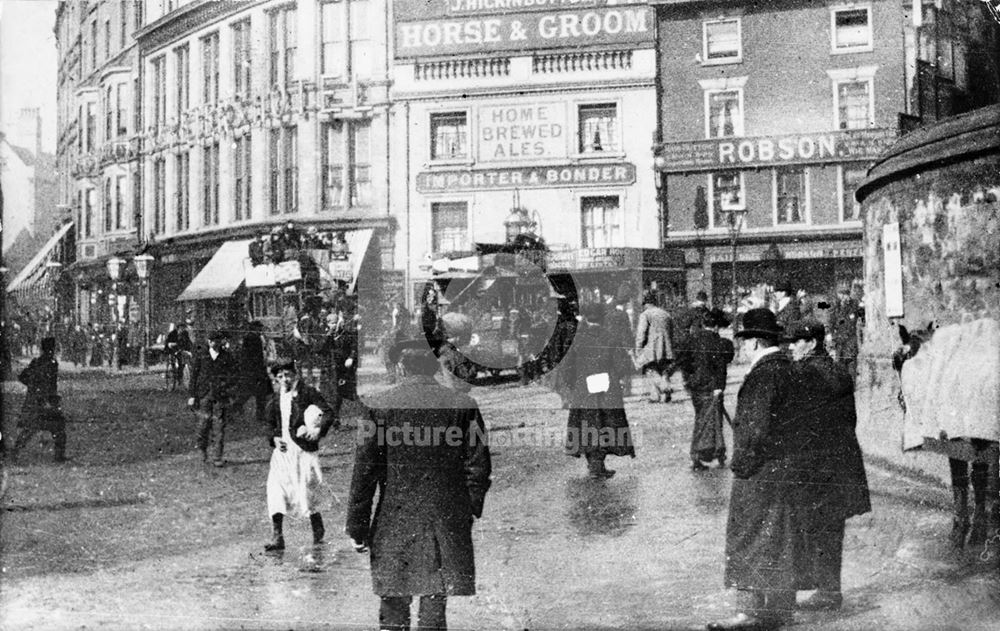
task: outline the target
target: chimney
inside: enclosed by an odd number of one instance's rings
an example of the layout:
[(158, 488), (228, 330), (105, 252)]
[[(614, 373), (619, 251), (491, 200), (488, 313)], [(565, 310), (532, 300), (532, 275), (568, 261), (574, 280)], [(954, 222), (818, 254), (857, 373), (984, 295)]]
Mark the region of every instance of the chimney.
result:
[(42, 147), (42, 124), (40, 108), (35, 107), (31, 108), (22, 108), (19, 113), (19, 117), (14, 144), (23, 147), (32, 151), (37, 159), (40, 156)]

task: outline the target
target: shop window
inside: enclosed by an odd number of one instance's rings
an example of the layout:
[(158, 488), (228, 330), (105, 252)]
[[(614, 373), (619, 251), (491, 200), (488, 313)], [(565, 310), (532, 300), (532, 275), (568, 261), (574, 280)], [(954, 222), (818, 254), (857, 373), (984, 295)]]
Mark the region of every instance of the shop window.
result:
[(872, 39), (871, 6), (846, 6), (831, 8), (832, 51), (836, 53), (867, 51), (872, 50)]
[(719, 138), (743, 135), (742, 89), (727, 89), (723, 90), (710, 90), (705, 92), (706, 138)]
[(466, 202), (437, 202), (431, 204), (432, 236), (432, 251), (436, 253), (455, 252), (463, 251), (468, 249), (468, 208)]
[(431, 160), (445, 160), (464, 159), (469, 157), (468, 148), (468, 133), (467, 114), (463, 112), (442, 112), (430, 114), (431, 154)]
[(297, 211), (297, 190), (298, 180), (297, 157), (297, 128), (293, 126), (283, 126), (270, 129), (269, 148), (269, 174), (270, 211), (272, 215), (293, 213)]
[(741, 20), (737, 18), (707, 21), (703, 23), (703, 64), (735, 63), (742, 61), (741, 34)]
[(746, 210), (746, 199), (743, 173), (736, 171), (724, 171), (710, 174), (709, 179), (710, 198), (712, 202), (712, 227), (719, 228), (729, 224), (729, 211)]
[(175, 198), (176, 206), (176, 227), (177, 231), (184, 231), (189, 229), (190, 225), (190, 155), (188, 151), (177, 153), (175, 162), (176, 166), (175, 172), (176, 182)]
[(862, 164), (856, 165), (844, 165), (840, 167), (839, 187), (840, 191), (840, 216), (842, 222), (852, 222), (861, 221), (861, 204), (855, 200), (855, 193), (858, 187), (867, 175), (867, 168)]
[(873, 125), (872, 86), (872, 81), (869, 79), (856, 81), (845, 81), (837, 83), (835, 87), (836, 101), (837, 129), (864, 129)]
[(579, 144), (578, 149), (581, 154), (616, 152), (620, 150), (619, 134), (617, 116), (617, 105), (613, 103), (604, 103), (602, 104), (581, 104), (578, 109), (578, 126)]
[(775, 210), (776, 214), (775, 225), (801, 224), (806, 222), (807, 190), (807, 170), (802, 167), (787, 167), (774, 170)]
[(582, 242), (582, 248), (612, 247), (621, 245), (622, 237), (622, 224), (620, 200), (618, 196), (596, 196), (581, 198)]

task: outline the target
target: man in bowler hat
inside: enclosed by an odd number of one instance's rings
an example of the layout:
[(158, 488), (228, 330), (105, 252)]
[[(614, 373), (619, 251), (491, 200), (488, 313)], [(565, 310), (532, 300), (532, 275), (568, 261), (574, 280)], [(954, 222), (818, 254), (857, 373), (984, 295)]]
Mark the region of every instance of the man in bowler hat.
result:
[(216, 330), (209, 335), (208, 348), (204, 348), (195, 356), (191, 371), (188, 405), (198, 414), (200, 420), (196, 443), (202, 455), (203, 461), (207, 462), (209, 458), (208, 451), (210, 436), (213, 450), (212, 455), (214, 467), (224, 467), (223, 450), (225, 427), (237, 396), (237, 364), (230, 352), (225, 348), (226, 334), (222, 331)]
[(790, 400), (790, 359), (778, 348), (783, 332), (771, 310), (758, 308), (745, 312), (742, 329), (736, 334), (742, 341), (744, 355), (751, 359), (751, 366), (738, 393), (737, 408), (733, 424), (734, 446), (731, 468), (734, 475), (726, 534), (725, 584), (738, 590), (738, 612), (734, 617), (708, 624), (710, 630), (774, 630), (790, 620), (795, 605), (798, 523), (798, 508), (793, 496), (799, 481), (795, 467), (789, 464), (788, 445), (796, 430)]

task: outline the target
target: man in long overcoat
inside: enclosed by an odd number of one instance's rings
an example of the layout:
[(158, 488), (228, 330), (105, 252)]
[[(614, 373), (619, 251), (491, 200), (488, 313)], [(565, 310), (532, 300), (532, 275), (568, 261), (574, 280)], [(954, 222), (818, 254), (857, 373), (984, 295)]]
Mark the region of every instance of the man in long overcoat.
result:
[(717, 460), (720, 468), (726, 463), (726, 446), (723, 435), (722, 399), (727, 379), (727, 367), (734, 357), (734, 350), (732, 342), (719, 336), (719, 329), (729, 323), (725, 315), (720, 309), (713, 309), (702, 316), (702, 327), (682, 339), (677, 352), (676, 363), (680, 368), (694, 407), (695, 419), (690, 452), (693, 471), (707, 470), (706, 462)]
[(271, 380), (268, 375), (264, 348), (263, 331), (263, 324), (259, 321), (254, 321), (249, 323), (247, 331), (242, 340), (239, 361), (240, 400), (244, 401), (252, 396), (255, 404), (255, 419), (260, 425), (265, 423), (269, 420), (265, 414), (265, 410), (272, 392)]
[(600, 305), (590, 304), (581, 307), (581, 321), (560, 371), (560, 378), (565, 379), (569, 390), (569, 411), (565, 449), (567, 455), (586, 458), (589, 476), (594, 479), (610, 478), (615, 472), (606, 468), (605, 459), (607, 455), (636, 457), (624, 406), (622, 381), (631, 375), (633, 364), (626, 351), (618, 345), (608, 343), (608, 334), (603, 324), (604, 310)]
[(646, 377), (649, 390), (648, 396), (650, 402), (659, 402), (664, 395), (667, 402), (671, 401), (671, 393), (669, 387), (664, 388), (664, 378), (669, 375), (670, 365), (674, 358), (672, 343), (672, 321), (669, 313), (657, 305), (656, 295), (652, 292), (646, 292), (643, 299), (644, 305), (637, 322), (635, 340), (636, 364), (640, 370)]
[(726, 534), (725, 584), (738, 590), (738, 612), (735, 617), (708, 624), (710, 630), (754, 630), (775, 629), (790, 620), (795, 604), (798, 564), (800, 560), (800, 514), (795, 495), (804, 475), (800, 461), (788, 451), (797, 428), (790, 395), (791, 365), (789, 357), (778, 346), (783, 333), (769, 309), (760, 308), (747, 311), (737, 336), (743, 339), (743, 353), (752, 363), (738, 394), (737, 409), (733, 422), (734, 450), (731, 465), (733, 478)]
[(824, 349), (825, 327), (816, 321), (805, 321), (794, 327), (788, 336), (792, 358), (793, 387), (791, 397), (798, 428), (788, 449), (801, 464), (803, 472), (809, 478), (793, 489), (803, 508), (804, 561), (800, 566), (799, 590), (818, 590), (799, 604), (799, 608), (814, 610), (837, 609), (842, 605), (841, 568), (845, 523), (848, 518), (871, 511), (869, 492), (860, 447), (855, 433), (856, 417), (853, 380), (845, 367), (832, 359)]
[[(474, 518), (480, 517), (490, 481), (491, 465), (484, 424), (476, 402), (467, 395), (442, 386), (433, 378), (440, 364), (425, 339), (397, 343), (392, 352), (393, 359), (400, 358), (405, 377), (398, 386), (368, 399), (369, 419), (359, 424), (359, 438), (348, 504), (346, 530), (359, 553), (369, 548), (374, 592), (381, 597), (379, 629), (409, 630), (411, 597), (420, 595), (418, 627), (422, 629), (446, 629), (446, 597), (475, 594), (475, 569), (471, 529)], [(379, 488), (379, 503), (373, 520), (371, 511), (375, 491)]]

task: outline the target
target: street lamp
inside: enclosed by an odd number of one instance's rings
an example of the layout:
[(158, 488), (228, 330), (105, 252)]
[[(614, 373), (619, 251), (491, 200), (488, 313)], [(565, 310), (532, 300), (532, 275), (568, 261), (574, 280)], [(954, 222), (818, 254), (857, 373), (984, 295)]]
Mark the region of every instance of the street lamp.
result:
[[(116, 256), (112, 256), (106, 262), (108, 274), (111, 280), (111, 292), (109, 296), (109, 301), (111, 305), (111, 322), (114, 329), (118, 319), (118, 300), (117, 283), (120, 277), (122, 266), (126, 261)], [(116, 366), (120, 366), (118, 354), (118, 343), (112, 344), (112, 363)], [(115, 334), (116, 342), (118, 333), (116, 329)]]
[(666, 174), (663, 170), (667, 167), (668, 163), (667, 159), (661, 155), (655, 155), (653, 160), (654, 180), (654, 184), (656, 191), (656, 199), (660, 232), (660, 241), (661, 245), (668, 235), (668, 226), (669, 228), (667, 201), (667, 189)]
[(748, 209), (744, 208), (731, 208), (727, 209), (723, 208), (721, 212), (727, 214), (727, 227), (730, 238), (731, 246), (731, 285), (732, 315), (735, 327), (739, 296), (738, 298), (736, 279), (737, 279), (737, 252), (738, 240), (744, 224)]
[(506, 240), (510, 244), (517, 236), (533, 232), (538, 222), (533, 221), (529, 215), (527, 209), (520, 207), (514, 207), (504, 221)]
[(141, 331), (141, 345), (139, 351), (140, 369), (145, 371), (148, 367), (147, 349), (149, 345), (150, 315), (150, 307), (149, 278), (154, 257), (148, 254), (138, 254), (133, 259), (139, 281), (142, 295)]

